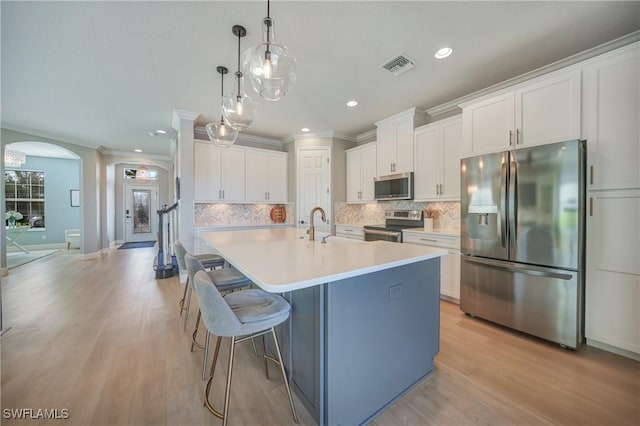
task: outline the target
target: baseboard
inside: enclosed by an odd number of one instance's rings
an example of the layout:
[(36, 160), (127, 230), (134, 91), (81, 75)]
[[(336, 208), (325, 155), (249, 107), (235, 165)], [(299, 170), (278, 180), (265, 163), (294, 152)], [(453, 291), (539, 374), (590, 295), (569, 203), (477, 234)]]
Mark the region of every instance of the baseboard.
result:
[[(40, 244), (26, 245), (23, 247), (27, 250), (41, 250), (62, 249), (66, 249), (66, 243), (62, 243)], [(18, 249), (13, 247), (7, 249), (7, 253), (17, 253), (22, 251)]]
[(453, 303), (459, 305), (460, 303), (460, 302), (459, 298), (457, 298), (440, 293), (440, 299)]
[(9, 272), (8, 271), (8, 267), (4, 267), (0, 268), (0, 275), (3, 277), (8, 276)]
[(596, 340), (590, 339), (586, 339), (586, 344), (589, 346), (595, 347), (600, 349), (620, 355), (640, 362), (640, 354), (635, 352), (613, 346)]

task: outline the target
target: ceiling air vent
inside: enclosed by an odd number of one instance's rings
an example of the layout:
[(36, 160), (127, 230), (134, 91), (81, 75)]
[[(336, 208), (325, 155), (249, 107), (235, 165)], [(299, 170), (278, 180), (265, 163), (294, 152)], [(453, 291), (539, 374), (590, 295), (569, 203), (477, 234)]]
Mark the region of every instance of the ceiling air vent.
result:
[(386, 61), (381, 67), (391, 72), (395, 77), (415, 67), (416, 63), (417, 62), (410, 58), (406, 54), (401, 53)]

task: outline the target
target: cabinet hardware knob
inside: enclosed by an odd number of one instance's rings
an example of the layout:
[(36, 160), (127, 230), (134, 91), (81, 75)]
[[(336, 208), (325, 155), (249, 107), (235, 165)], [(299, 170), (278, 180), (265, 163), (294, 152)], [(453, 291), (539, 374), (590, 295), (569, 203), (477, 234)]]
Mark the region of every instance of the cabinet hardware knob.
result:
[(509, 145), (512, 146), (513, 144), (513, 131), (511, 130), (509, 130)]

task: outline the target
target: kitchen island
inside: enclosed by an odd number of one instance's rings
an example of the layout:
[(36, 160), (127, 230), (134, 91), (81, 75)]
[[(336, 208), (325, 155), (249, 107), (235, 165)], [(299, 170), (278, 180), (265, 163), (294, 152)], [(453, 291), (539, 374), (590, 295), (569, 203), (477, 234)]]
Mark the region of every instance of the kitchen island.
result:
[(361, 424), (368, 422), (433, 370), (433, 358), (439, 351), (439, 289), (440, 257), (447, 254), (447, 250), (381, 241), (365, 242), (330, 236), (325, 241), (308, 241), (302, 229), (286, 228), (202, 233), (201, 237), (230, 263), (266, 291), (283, 293), (292, 305), (291, 318), (278, 329), (283, 349), (283, 359), (296, 394), (320, 425)]

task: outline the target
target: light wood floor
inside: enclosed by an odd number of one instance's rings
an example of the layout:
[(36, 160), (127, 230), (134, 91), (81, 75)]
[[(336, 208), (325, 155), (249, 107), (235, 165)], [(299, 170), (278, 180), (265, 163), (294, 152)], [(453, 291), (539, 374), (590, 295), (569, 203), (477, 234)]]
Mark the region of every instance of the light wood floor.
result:
[[(56, 420), (54, 424), (97, 425), (217, 425), (221, 423), (202, 406), (203, 384), (200, 379), (203, 351), (188, 352), (189, 335), (183, 331), (177, 307), (181, 291), (177, 278), (155, 280), (152, 266), (156, 249), (117, 250), (97, 260), (79, 261), (64, 251), (13, 270), (2, 282), (5, 329), (10, 328), (1, 339), (1, 408), (69, 409), (69, 420)], [(640, 363), (591, 347), (576, 353), (464, 316), (455, 305), (442, 301), (440, 352), (433, 373), (374, 421), (374, 425), (527, 425), (534, 424), (585, 425), (640, 425)], [(261, 361), (253, 356), (250, 344), (241, 345), (234, 372), (230, 425), (278, 425), (293, 424), (282, 381), (272, 369), (271, 380), (265, 380)], [(296, 401), (301, 424), (315, 424), (303, 407)], [(5, 424), (48, 424), (52, 421), (0, 420)], [(223, 389), (224, 364), (216, 372), (217, 389)], [(215, 398), (221, 403), (220, 391)]]

